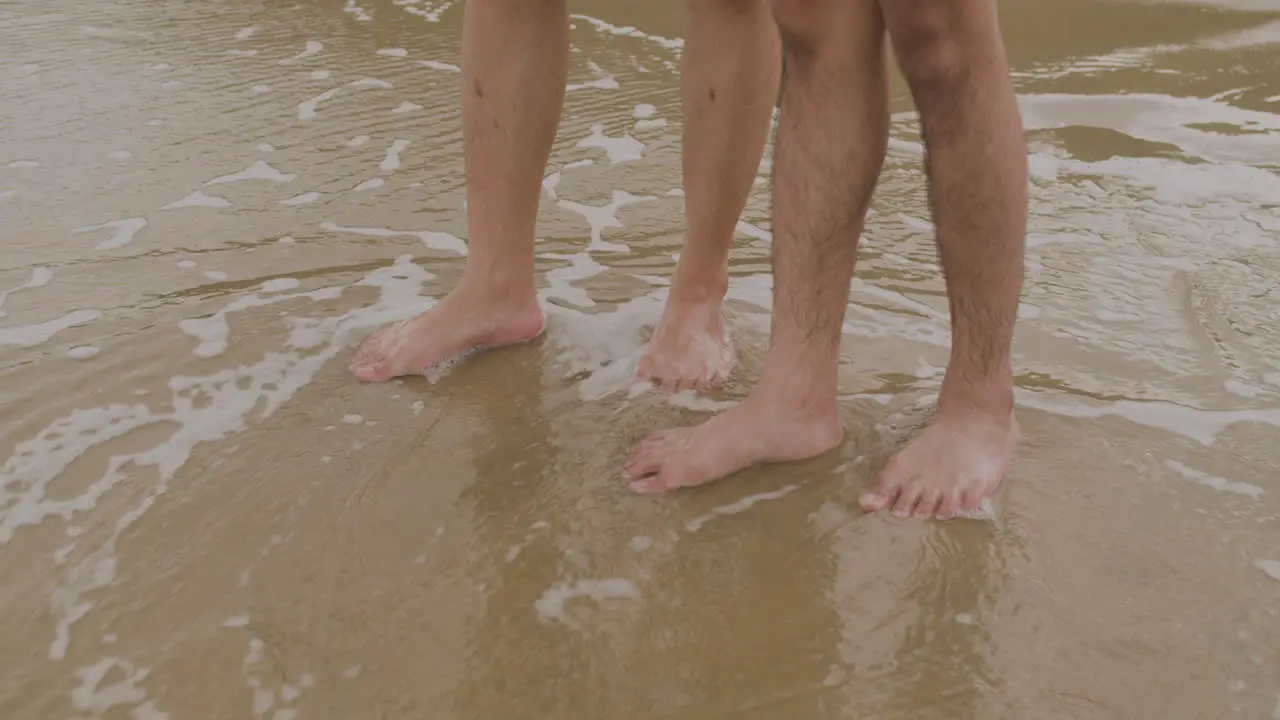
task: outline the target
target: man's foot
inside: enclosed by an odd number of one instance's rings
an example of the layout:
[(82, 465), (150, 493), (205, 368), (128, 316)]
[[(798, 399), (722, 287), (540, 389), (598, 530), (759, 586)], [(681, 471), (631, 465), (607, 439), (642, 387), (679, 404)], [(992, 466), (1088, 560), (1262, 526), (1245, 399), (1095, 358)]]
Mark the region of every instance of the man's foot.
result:
[(776, 402), (754, 395), (746, 401), (698, 426), (657, 432), (643, 440), (634, 452), (626, 467), (631, 489), (643, 494), (655, 494), (678, 488), (701, 485), (761, 463), (801, 460), (821, 455), (839, 446), (843, 438), (843, 430), (834, 409), (819, 413), (794, 411), (791, 404)]
[(688, 389), (705, 390), (723, 385), (733, 367), (735, 359), (732, 343), (722, 314), (720, 302), (688, 303), (669, 301), (658, 327), (638, 365), (636, 379), (650, 381), (666, 392), (677, 392)]
[(422, 373), (431, 367), (475, 350), (517, 344), (531, 340), (541, 334), (546, 323), (535, 296), (519, 301), (488, 297), (459, 288), (445, 297), (429, 310), (413, 318), (382, 327), (369, 336), (360, 347), (349, 368), (357, 379), (367, 382), (382, 382), (398, 376)]
[(979, 510), (981, 503), (996, 493), (1010, 462), (1020, 432), (1011, 410), (991, 411), (963, 407), (940, 412), (933, 424), (901, 451), (892, 457), (881, 472), (872, 491), (862, 496), (860, 503), (864, 511), (871, 512), (892, 508), (892, 514), (898, 518), (945, 519)]

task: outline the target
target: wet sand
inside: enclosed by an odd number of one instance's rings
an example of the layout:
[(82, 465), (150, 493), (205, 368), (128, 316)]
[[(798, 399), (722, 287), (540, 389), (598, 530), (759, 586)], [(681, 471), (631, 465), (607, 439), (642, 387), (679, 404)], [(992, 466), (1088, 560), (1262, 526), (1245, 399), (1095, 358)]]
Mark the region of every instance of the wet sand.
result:
[(712, 487), (656, 500), (627, 493), (620, 470), (631, 445), (655, 427), (691, 423), (744, 397), (759, 370), (770, 306), (767, 158), (734, 250), (730, 313), (742, 360), (728, 389), (709, 398), (632, 395), (628, 380), (666, 291), (681, 233), (678, 82), (682, 5), (590, 0), (575, 4), (571, 90), (545, 187), (537, 257), (549, 332), (539, 343), (483, 355), (443, 375), (365, 387), (344, 372), (354, 342), (379, 323), (424, 309), (459, 278), (465, 245), (457, 82), (459, 5), (403, 0), (289, 3), (21, 0), (0, 7), (0, 453), (0, 718), (193, 718), (1280, 718), (1280, 321), (1280, 70), (1275, 63), (1280, 17), (1260, 4), (1008, 1), (1003, 16), (1032, 149), (1033, 186), (1028, 282), (1015, 351), (1024, 446), (989, 519), (922, 524), (859, 514), (853, 501), (882, 462), (926, 421), (947, 352), (946, 310), (923, 190), (920, 147), (905, 87), (897, 80), (892, 148), (866, 235), (848, 318), (842, 384), (847, 443), (825, 459), (747, 472)]

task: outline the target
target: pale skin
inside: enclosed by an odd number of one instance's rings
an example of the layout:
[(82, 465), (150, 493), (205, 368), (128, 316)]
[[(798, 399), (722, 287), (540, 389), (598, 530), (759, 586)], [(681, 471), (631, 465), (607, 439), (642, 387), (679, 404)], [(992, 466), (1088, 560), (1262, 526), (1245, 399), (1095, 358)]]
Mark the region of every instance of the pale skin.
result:
[[(939, 246), (952, 311), (952, 351), (934, 424), (890, 460), (860, 504), (868, 511), (889, 510), (899, 517), (948, 518), (996, 492), (1018, 439), (1012, 404), (1011, 334), (1021, 288), (1026, 196), (1025, 148), (992, 0), (871, 0), (739, 0), (693, 1), (684, 63), (685, 177), (688, 229), (667, 307), (637, 373), (667, 390), (711, 387), (724, 381), (734, 359), (722, 315), (731, 239), (762, 153), (777, 85), (777, 37), (784, 37), (789, 79), (783, 98), (775, 158), (774, 229), (775, 298), (772, 336), (759, 385), (747, 401), (699, 426), (656, 433), (642, 442), (625, 468), (633, 489), (647, 494), (700, 485), (759, 463), (804, 459), (830, 451), (842, 442), (836, 390), (839, 340), (862, 222), (883, 158), (889, 125), (884, 40), (887, 30), (922, 115)], [(375, 332), (359, 350), (350, 370), (361, 380), (378, 381), (413, 373), (475, 347), (516, 344), (540, 335), (544, 323), (533, 286), (533, 237), (541, 179), (558, 122), (568, 55), (566, 8), (559, 0), (472, 0), (466, 7), (463, 49), (463, 108), (470, 244), (467, 269), (457, 288), (425, 314)]]

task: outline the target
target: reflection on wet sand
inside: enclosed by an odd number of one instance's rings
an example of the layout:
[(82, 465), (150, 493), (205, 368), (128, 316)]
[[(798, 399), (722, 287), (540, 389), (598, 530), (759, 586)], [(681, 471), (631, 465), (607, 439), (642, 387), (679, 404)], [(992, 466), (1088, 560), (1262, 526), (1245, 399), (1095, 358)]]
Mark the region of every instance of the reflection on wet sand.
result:
[(759, 370), (771, 302), (768, 155), (733, 250), (730, 313), (742, 357), (727, 389), (711, 397), (640, 394), (629, 382), (648, 330), (658, 317), (681, 236), (679, 67), (683, 8), (635, 1), (574, 6), (572, 73), (563, 126), (545, 181), (537, 264), (547, 337), (386, 387), (354, 384), (343, 371), (353, 343), (378, 324), (422, 311), (458, 279), (466, 252), (457, 97), (459, 4), (418, 0), (326, 0), (288, 5), (57, 1), (0, 8), (5, 144), (0, 150), (0, 661), (0, 718), (710, 717), (925, 718), (1280, 717), (1280, 507), (1274, 437), (1280, 421), (1277, 102), (1274, 54), (1280, 16), (1248, 3), (1008, 2), (1002, 10), (1031, 147), (1033, 193), (1027, 292), (1016, 346), (1025, 447), (986, 519), (921, 525), (859, 515), (853, 501), (887, 457), (927, 421), (949, 341), (913, 114), (897, 81), (894, 132), (847, 318), (842, 390), (848, 442), (829, 458), (747, 472), (730, 481), (657, 502), (624, 492), (620, 468), (632, 444), (655, 426), (689, 422), (742, 400)]

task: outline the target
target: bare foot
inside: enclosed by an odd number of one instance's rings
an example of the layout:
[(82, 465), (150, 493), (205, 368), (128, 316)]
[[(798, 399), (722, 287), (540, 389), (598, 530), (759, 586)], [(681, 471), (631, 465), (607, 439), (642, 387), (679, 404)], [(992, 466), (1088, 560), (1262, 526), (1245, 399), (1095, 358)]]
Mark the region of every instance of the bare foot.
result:
[(399, 376), (421, 373), (432, 366), (474, 350), (522, 343), (537, 337), (544, 330), (544, 317), (535, 297), (520, 301), (489, 298), (458, 288), (427, 311), (413, 318), (385, 326), (372, 333), (359, 348), (349, 368), (357, 379), (367, 382), (381, 382)]
[(650, 381), (666, 392), (677, 392), (688, 389), (703, 390), (724, 385), (735, 362), (733, 346), (722, 315), (720, 302), (696, 303), (682, 303), (670, 300), (659, 325), (638, 365), (637, 379)]
[(678, 488), (701, 485), (760, 463), (800, 460), (821, 455), (841, 445), (843, 430), (834, 409), (823, 413), (798, 413), (782, 409), (782, 405), (754, 395), (741, 404), (698, 426), (658, 432), (642, 440), (625, 468), (631, 489), (640, 493), (655, 494)]
[(878, 477), (874, 489), (859, 500), (862, 508), (869, 512), (892, 508), (893, 515), (900, 518), (949, 519), (961, 513), (978, 511), (983, 501), (994, 494), (1003, 480), (1019, 435), (1018, 427), (1011, 411), (996, 412), (958, 407), (945, 414), (941, 411), (932, 425), (906, 447), (891, 458)]

